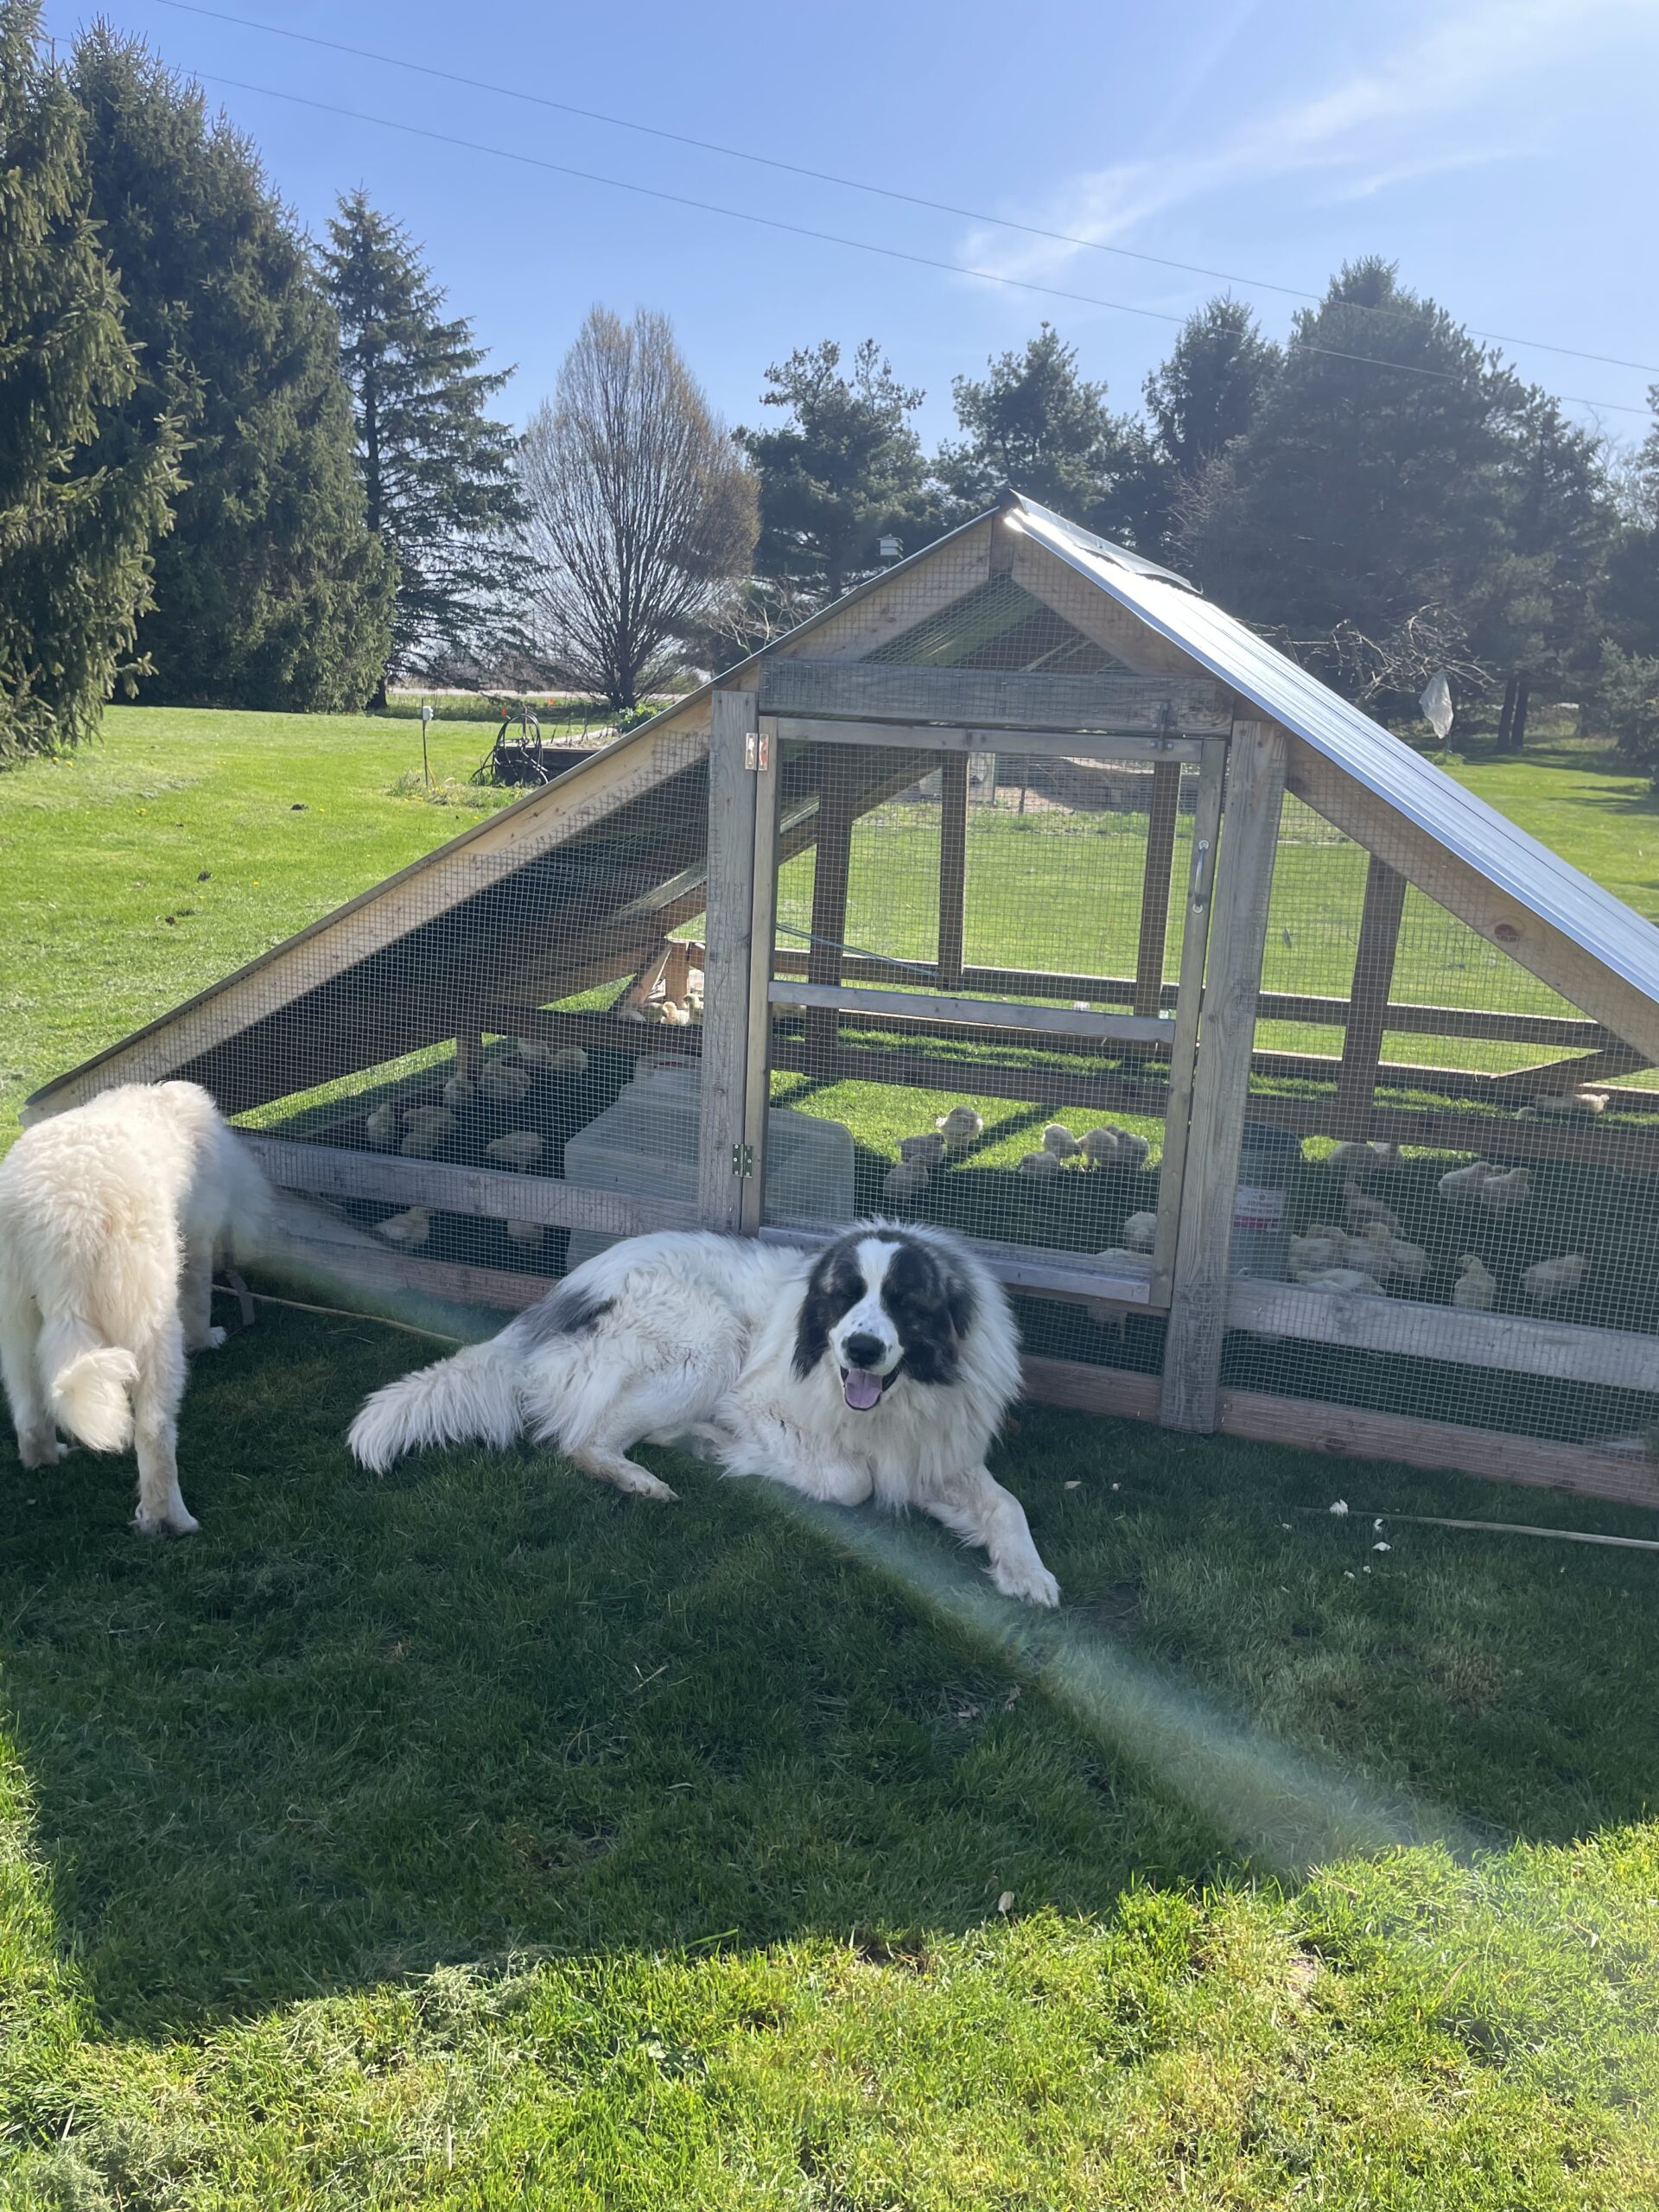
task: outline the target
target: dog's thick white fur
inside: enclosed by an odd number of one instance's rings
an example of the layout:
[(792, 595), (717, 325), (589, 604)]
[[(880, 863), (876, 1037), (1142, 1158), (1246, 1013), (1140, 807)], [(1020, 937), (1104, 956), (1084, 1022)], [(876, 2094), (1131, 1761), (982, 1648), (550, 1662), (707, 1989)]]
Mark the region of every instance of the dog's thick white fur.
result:
[(124, 1085), (26, 1130), (0, 1166), (0, 1367), (26, 1469), (56, 1464), (62, 1455), (58, 1429), (99, 1452), (137, 1447), (139, 1497), (133, 1525), (143, 1533), (190, 1533), (198, 1527), (181, 1498), (176, 1469), (177, 1414), (185, 1386), (187, 1351), (218, 1346), (226, 1333), (210, 1322), (213, 1260), (257, 1234), (270, 1196), (261, 1173), (201, 1088), (183, 1081), (156, 1085)]
[(620, 1243), (586, 1262), (494, 1338), (382, 1389), (358, 1413), (348, 1439), (358, 1459), (379, 1471), (408, 1450), (469, 1440), (505, 1446), (523, 1432), (555, 1445), (584, 1471), (633, 1495), (667, 1500), (675, 1493), (627, 1456), (639, 1441), (688, 1446), (733, 1473), (766, 1477), (834, 1503), (918, 1506), (988, 1554), (990, 1577), (1001, 1592), (1042, 1605), (1058, 1603), (1058, 1586), (1036, 1552), (1020, 1503), (989, 1475), (983, 1459), (1020, 1379), (1015, 1330), (1001, 1288), (967, 1249), (937, 1230), (862, 1224), (817, 1255), (710, 1233), (658, 1233)]

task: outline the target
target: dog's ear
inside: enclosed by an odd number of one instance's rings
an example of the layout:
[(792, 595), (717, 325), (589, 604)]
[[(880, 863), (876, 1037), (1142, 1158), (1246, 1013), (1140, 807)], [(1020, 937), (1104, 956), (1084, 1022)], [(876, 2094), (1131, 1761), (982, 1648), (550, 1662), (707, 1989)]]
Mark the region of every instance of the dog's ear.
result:
[(940, 1262), (945, 1279), (945, 1299), (953, 1332), (958, 1341), (965, 1338), (973, 1327), (977, 1313), (977, 1302), (972, 1285), (963, 1274), (947, 1260)]

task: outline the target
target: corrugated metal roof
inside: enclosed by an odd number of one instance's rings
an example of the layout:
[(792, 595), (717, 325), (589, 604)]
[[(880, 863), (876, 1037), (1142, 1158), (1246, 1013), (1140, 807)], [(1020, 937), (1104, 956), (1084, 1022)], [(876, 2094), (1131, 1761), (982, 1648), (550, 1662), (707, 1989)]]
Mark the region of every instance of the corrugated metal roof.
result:
[(1234, 618), (1202, 598), (1188, 582), (1066, 522), (1035, 503), (1016, 497), (1009, 508), (1033, 537), (1363, 786), (1646, 995), (1659, 1000), (1659, 930)]

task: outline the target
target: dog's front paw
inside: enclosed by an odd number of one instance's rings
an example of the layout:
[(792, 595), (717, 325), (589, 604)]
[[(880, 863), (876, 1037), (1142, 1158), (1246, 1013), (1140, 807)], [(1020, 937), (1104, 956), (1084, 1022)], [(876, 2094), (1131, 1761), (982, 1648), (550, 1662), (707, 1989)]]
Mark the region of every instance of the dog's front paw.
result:
[(156, 1510), (141, 1506), (136, 1510), (130, 1524), (135, 1533), (148, 1537), (170, 1535), (182, 1536), (198, 1533), (200, 1522), (181, 1504), (176, 1509)]
[(19, 1456), (23, 1470), (35, 1470), (55, 1465), (68, 1456), (69, 1447), (59, 1440), (54, 1431), (46, 1429), (29, 1433), (19, 1439)]
[(1029, 1562), (997, 1561), (988, 1570), (995, 1586), (1004, 1594), (1029, 1604), (1049, 1608), (1058, 1607), (1061, 1593), (1056, 1579), (1033, 1554)]
[(221, 1346), (226, 1340), (227, 1332), (224, 1326), (214, 1325), (208, 1328), (201, 1337), (191, 1348), (197, 1351), (216, 1349)]

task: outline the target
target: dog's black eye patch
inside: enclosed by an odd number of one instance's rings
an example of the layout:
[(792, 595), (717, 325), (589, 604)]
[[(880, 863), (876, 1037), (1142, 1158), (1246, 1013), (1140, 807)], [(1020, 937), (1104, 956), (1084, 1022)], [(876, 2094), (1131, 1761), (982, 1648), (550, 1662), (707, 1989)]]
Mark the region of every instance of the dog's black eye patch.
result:
[(881, 1302), (893, 1320), (904, 1350), (906, 1369), (918, 1382), (944, 1384), (954, 1380), (959, 1368), (961, 1339), (971, 1325), (974, 1309), (972, 1292), (943, 1258), (919, 1243), (899, 1239), (882, 1282)]
[(798, 1318), (792, 1364), (796, 1376), (803, 1379), (813, 1370), (828, 1350), (829, 1332), (837, 1321), (866, 1295), (866, 1285), (856, 1255), (856, 1240), (845, 1240), (827, 1249), (813, 1268)]

